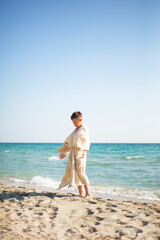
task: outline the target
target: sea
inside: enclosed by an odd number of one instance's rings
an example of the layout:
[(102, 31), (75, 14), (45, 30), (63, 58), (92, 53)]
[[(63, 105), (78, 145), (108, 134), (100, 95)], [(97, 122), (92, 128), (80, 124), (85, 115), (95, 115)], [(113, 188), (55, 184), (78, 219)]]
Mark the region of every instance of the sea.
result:
[[(160, 144), (138, 144), (104, 143), (92, 143), (90, 149), (87, 153), (87, 161), (86, 172), (89, 179), (91, 192), (93, 196), (120, 200), (152, 202), (155, 203), (160, 203)], [(0, 183), (6, 183), (4, 184), (40, 189), (53, 192), (64, 192), (78, 194), (78, 191), (76, 187), (70, 188), (66, 187), (60, 190), (57, 190), (64, 173), (67, 162), (67, 156), (65, 160), (59, 160), (59, 154), (56, 149), (62, 146), (62, 143), (0, 143)]]

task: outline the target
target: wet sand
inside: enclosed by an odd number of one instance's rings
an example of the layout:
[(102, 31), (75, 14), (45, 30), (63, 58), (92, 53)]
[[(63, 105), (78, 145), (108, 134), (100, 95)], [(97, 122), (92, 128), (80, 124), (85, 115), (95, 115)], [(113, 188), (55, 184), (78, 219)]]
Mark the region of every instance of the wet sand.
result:
[(0, 239), (7, 240), (14, 240), (31, 239), (35, 240), (39, 239), (52, 240), (67, 240), (72, 239), (77, 240), (81, 239), (90, 240), (108, 240), (117, 239), (126, 240), (130, 239), (147, 240), (160, 240), (160, 205), (152, 203), (128, 201), (120, 201), (93, 197), (92, 199), (86, 199), (74, 194), (55, 193), (38, 190), (35, 190), (23, 187), (9, 186), (4, 184), (0, 184)]

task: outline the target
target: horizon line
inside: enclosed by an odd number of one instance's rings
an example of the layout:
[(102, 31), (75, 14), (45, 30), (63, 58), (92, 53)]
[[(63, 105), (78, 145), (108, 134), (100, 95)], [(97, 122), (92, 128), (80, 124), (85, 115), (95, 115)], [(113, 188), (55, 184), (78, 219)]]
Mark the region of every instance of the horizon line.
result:
[[(150, 142), (91, 142), (91, 144), (160, 144), (160, 142), (152, 142), (154, 143)], [(11, 143), (15, 144), (13, 143), (22, 144), (20, 143), (25, 144), (29, 144), (27, 143), (36, 144), (61, 144), (64, 142), (0, 142), (1, 145), (1, 143), (3, 144), (7, 143)]]

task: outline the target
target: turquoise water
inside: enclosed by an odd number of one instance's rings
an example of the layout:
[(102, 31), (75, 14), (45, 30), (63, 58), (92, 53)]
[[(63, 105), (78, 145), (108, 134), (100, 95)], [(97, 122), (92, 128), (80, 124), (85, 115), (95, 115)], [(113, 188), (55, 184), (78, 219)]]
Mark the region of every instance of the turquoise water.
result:
[[(91, 144), (90, 150), (87, 155), (87, 166), (86, 170), (91, 186), (91, 191), (107, 194), (118, 195), (123, 195), (156, 200), (160, 200), (160, 144), (99, 144)], [(13, 182), (26, 183), (34, 185), (57, 188), (62, 177), (63, 177), (67, 160), (59, 160), (59, 156), (56, 149), (63, 144), (57, 143), (0, 143), (0, 175), (1, 181), (9, 180)]]

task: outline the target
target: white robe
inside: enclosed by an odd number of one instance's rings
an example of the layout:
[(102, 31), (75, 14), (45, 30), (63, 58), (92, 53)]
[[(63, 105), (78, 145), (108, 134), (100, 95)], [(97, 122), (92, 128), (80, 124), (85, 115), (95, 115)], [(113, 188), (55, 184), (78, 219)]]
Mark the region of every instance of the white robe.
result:
[(89, 137), (88, 130), (83, 124), (80, 128), (76, 129), (68, 136), (63, 145), (62, 148), (58, 148), (57, 151), (60, 153), (67, 154), (65, 155), (69, 154), (68, 160), (65, 171), (65, 174), (59, 186), (59, 189), (69, 185), (68, 187), (72, 187), (76, 186), (89, 184), (89, 182), (88, 178), (85, 173), (86, 161), (86, 151), (88, 151), (90, 146), (90, 142)]

